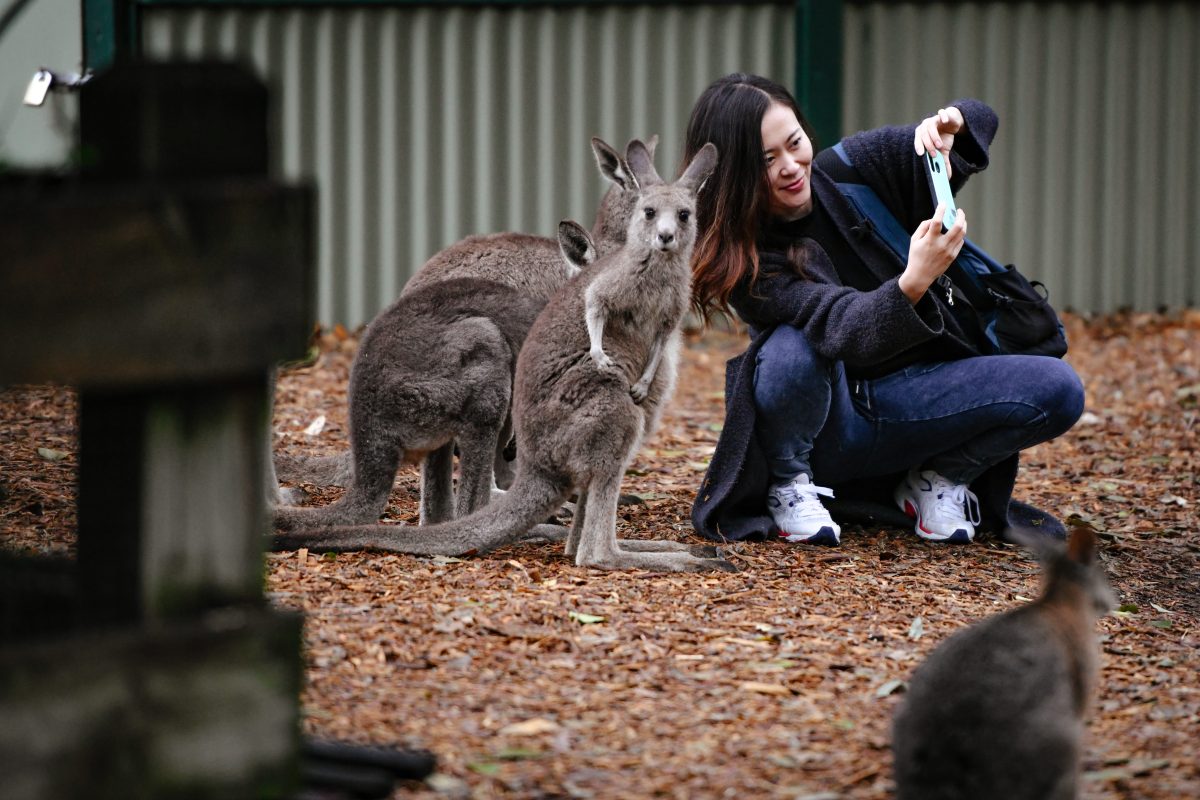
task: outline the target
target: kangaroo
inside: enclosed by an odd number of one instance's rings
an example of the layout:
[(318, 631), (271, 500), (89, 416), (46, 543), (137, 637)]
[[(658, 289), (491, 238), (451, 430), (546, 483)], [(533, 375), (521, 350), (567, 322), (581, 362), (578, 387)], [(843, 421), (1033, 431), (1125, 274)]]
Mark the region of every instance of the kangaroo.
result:
[[(293, 466), (329, 478), (346, 479), (348, 490), (341, 500), (321, 508), (275, 508), (275, 523), (282, 528), (362, 524), (378, 520), (385, 506), (401, 460), (421, 464), (420, 524), (429, 524), (468, 514), (488, 501), (493, 485), (493, 457), (499, 440), (510, 435), (511, 384), (519, 350), (544, 303), (512, 287), (476, 278), (450, 278), (403, 295), (372, 322), (364, 335), (351, 370), (349, 394), (350, 466), (343, 455), (307, 460), (280, 458), (280, 474), (294, 474)], [(563, 257), (580, 269), (596, 258), (588, 232), (570, 220), (558, 226)], [(460, 479), (457, 495), (452, 492), (453, 444), (460, 449)]]
[[(626, 159), (603, 140), (593, 136), (590, 142), (600, 173), (612, 184), (601, 200), (590, 237), (574, 223), (560, 223), (558, 241), (544, 237), (512, 232), (467, 237), (432, 256), (405, 285), (401, 297), (452, 278), (480, 278), (509, 286), (544, 303), (563, 285), (601, 252), (615, 251), (624, 243), (626, 226), (637, 195)], [(354, 460), (350, 450), (338, 454), (313, 458), (275, 457), (274, 472), (267, 483), (271, 488), (278, 485), (276, 477), (291, 482), (349, 486), (353, 479)], [(509, 431), (500, 435), (493, 463), (494, 476), (498, 487), (508, 488), (513, 477), (510, 460), (504, 454), (511, 435)], [(438, 463), (451, 464), (454, 444), (450, 442), (434, 456)], [(276, 502), (293, 502), (297, 493), (280, 488)], [(657, 142), (657, 136), (651, 136), (645, 146), (652, 156)], [(592, 248), (590, 254), (582, 251), (583, 246)]]
[(675, 184), (665, 184), (656, 172), (645, 145), (633, 141), (626, 154), (639, 195), (622, 249), (599, 257), (589, 269), (574, 277), (540, 313), (519, 355), (514, 390), (514, 424), (520, 457), (512, 490), (470, 516), (448, 523), (415, 529), (381, 525), (334, 528), (303, 536), (277, 535), (273, 543), (277, 550), (303, 546), (333, 550), (367, 549), (409, 553), (454, 555), (487, 551), (519, 540), (576, 490), (579, 500), (565, 548), (578, 565), (609, 569), (640, 568), (663, 571), (737, 570), (710, 546), (693, 547), (672, 541), (623, 541), (616, 538), (615, 521), (620, 481), (641, 440), (649, 433), (674, 385), (680, 326), (690, 295), (690, 257), (695, 238), (694, 197), (716, 164), (716, 148), (710, 144), (701, 149)]
[(1064, 800), (1075, 798), (1084, 720), (1098, 670), (1098, 643), (1093, 631), (1095, 621), (1116, 603), (1097, 558), (1095, 534), (1088, 528), (1076, 525), (1066, 548), (1043, 541), (1024, 541), (1044, 562), (1043, 592), (1036, 601), (973, 625), (944, 641), (916, 671), (893, 725), (894, 768), (899, 799), (1031, 800), (1037, 798)]

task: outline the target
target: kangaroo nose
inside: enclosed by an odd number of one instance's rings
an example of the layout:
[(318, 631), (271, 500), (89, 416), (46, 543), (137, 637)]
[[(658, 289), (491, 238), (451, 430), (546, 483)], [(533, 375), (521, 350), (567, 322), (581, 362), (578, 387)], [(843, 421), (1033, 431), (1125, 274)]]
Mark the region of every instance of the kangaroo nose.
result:
[(665, 245), (673, 243), (675, 237), (673, 233), (667, 232), (660, 232), (658, 235), (659, 242)]

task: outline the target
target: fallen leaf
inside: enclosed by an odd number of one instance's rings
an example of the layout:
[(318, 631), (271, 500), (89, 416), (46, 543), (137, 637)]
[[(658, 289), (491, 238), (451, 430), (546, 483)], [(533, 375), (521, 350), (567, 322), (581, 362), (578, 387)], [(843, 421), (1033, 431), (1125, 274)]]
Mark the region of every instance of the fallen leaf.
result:
[(467, 765), (468, 769), (479, 774), (489, 776), (497, 774), (500, 769), (500, 765), (493, 762), (472, 762)]
[(37, 450), (38, 454), (47, 460), (53, 462), (62, 460), (68, 457), (69, 453), (50, 448), (40, 447)]
[(792, 691), (788, 687), (781, 685), (750, 681), (739, 684), (739, 690), (755, 693), (782, 696), (792, 696)]
[(562, 727), (552, 720), (539, 717), (508, 725), (498, 732), (503, 735), (526, 736), (557, 732)]
[(569, 611), (568, 614), (569, 618), (583, 625), (595, 624), (604, 622), (606, 617), (581, 612)]

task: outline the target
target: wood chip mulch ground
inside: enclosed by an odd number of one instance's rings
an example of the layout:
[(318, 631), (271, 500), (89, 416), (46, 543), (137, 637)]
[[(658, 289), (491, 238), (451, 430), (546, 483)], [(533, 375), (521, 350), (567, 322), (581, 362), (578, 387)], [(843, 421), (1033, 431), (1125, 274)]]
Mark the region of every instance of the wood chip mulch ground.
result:
[[(879, 798), (891, 796), (889, 724), (912, 668), (956, 628), (1037, 596), (1039, 571), (1026, 553), (991, 540), (960, 547), (930, 545), (905, 530), (847, 529), (837, 550), (772, 543), (736, 544), (725, 549), (741, 572), (708, 576), (599, 572), (571, 565), (557, 545), (529, 544), (463, 560), (298, 551), (267, 556), (267, 589), (271, 603), (305, 612), (307, 685), (301, 698), (305, 733), (355, 742), (430, 749), (440, 760), (434, 779), (397, 790), (400, 798)], [(1017, 497), (1090, 523), (1102, 533), (1102, 556), (1123, 608), (1097, 624), (1103, 650), (1101, 684), (1088, 730), (1084, 797), (1177, 799), (1200, 796), (1200, 560), (1197, 430), (1200, 414), (1200, 312), (1068, 319), (1072, 363), (1087, 384), (1087, 411), (1073, 431), (1025, 454)], [(0, 392), (0, 545), (5, 551), (68, 553), (74, 548), (75, 398), (70, 389), (20, 386)], [(677, 393), (660, 430), (635, 459), (623, 490), (642, 499), (621, 509), (620, 536), (698, 541), (688, 521), (690, 503), (721, 428), (723, 362), (744, 347), (744, 334), (712, 331), (689, 337)], [(322, 335), (316, 363), (284, 371), (277, 395), (276, 448), (293, 453), (328, 453), (346, 446), (345, 385), (357, 338), (339, 330)], [(406, 467), (397, 480), (385, 520), (416, 524), (417, 473)], [(317, 503), (333, 500), (340, 490), (310, 487)]]

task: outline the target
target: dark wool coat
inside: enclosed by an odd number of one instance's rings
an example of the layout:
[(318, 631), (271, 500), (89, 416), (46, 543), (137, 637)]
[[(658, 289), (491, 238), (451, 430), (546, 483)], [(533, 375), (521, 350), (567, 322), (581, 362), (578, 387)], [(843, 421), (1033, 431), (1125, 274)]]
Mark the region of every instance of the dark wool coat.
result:
[[(877, 286), (867, 291), (844, 286), (836, 268), (818, 242), (806, 240), (803, 278), (787, 265), (785, 256), (771, 249), (777, 242), (768, 237), (760, 243), (760, 273), (755, 284), (738, 286), (730, 302), (751, 328), (750, 348), (726, 364), (726, 416), (721, 436), (691, 512), (694, 528), (713, 540), (762, 539), (778, 533), (764, 503), (769, 482), (767, 462), (755, 438), (754, 371), (758, 350), (776, 326), (787, 323), (803, 329), (813, 348), (826, 357), (845, 362), (848, 368), (887, 365), (889, 372), (915, 360), (964, 358), (985, 352), (975, 333), (960, 326), (937, 283), (913, 306), (897, 285), (905, 265), (836, 187), (834, 178), (868, 183), (908, 231), (933, 215), (934, 207), (922, 165), (914, 150), (915, 125), (884, 127), (851, 135), (842, 142), (857, 175), (852, 178), (831, 148), (815, 158), (810, 182), (814, 196), (866, 267)], [(1051, 516), (1022, 503), (1010, 502), (1018, 467), (1017, 454), (985, 471), (970, 487), (980, 500), (981, 530), (1000, 532), (1010, 525), (1028, 526), (1054, 536), (1065, 536), (1062, 525)], [(912, 522), (895, 506), (891, 492), (903, 475), (894, 474), (833, 487), (837, 498), (826, 505), (837, 520), (909, 527)], [(952, 102), (963, 114), (965, 127), (956, 135), (951, 153), (952, 186), (957, 193), (969, 176), (984, 169), (998, 120), (991, 108), (975, 99)]]

